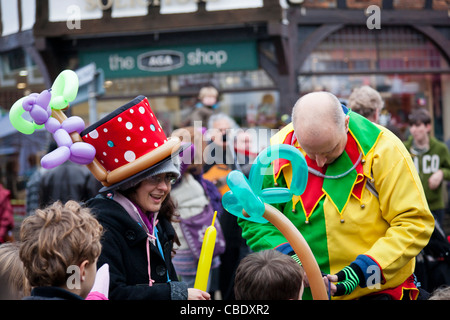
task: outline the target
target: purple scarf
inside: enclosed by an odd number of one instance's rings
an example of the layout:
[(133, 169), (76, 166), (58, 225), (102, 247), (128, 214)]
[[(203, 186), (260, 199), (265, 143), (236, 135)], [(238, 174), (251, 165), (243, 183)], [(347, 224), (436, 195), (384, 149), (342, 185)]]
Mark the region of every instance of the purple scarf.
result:
[(154, 215), (156, 215), (152, 212), (146, 212), (145, 214), (137, 204), (133, 202), (134, 205), (137, 209), (140, 216), (147, 227), (149, 231), (150, 234), (153, 235), (153, 230), (154, 224), (153, 226)]

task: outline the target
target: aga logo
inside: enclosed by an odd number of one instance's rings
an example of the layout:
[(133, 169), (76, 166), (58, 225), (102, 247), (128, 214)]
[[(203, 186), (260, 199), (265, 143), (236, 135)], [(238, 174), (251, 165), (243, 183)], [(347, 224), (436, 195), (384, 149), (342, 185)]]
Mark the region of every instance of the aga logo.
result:
[(142, 70), (155, 72), (162, 71), (168, 71), (180, 68), (184, 65), (184, 57), (183, 53), (177, 51), (169, 50), (159, 50), (157, 51), (152, 51), (141, 54), (137, 57), (138, 68)]

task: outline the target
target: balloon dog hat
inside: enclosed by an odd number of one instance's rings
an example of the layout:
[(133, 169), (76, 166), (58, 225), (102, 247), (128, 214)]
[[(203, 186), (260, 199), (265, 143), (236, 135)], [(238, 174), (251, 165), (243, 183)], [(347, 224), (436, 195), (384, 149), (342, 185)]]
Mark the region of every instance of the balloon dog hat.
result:
[[(178, 161), (178, 154), (182, 151), (180, 138), (176, 137), (167, 138), (146, 97), (139, 96), (114, 111), (97, 122), (86, 128), (83, 119), (77, 116), (66, 117), (62, 110), (68, 107), (70, 102), (74, 100), (78, 92), (78, 76), (72, 70), (65, 70), (58, 75), (50, 90), (44, 90), (39, 94), (33, 93), (16, 101), (11, 108), (9, 116), (12, 124), (19, 132), (26, 134), (32, 134), (35, 130), (44, 128), (52, 134), (57, 145), (57, 149), (45, 155), (41, 160), (41, 167), (48, 169), (56, 167), (68, 160), (81, 165), (86, 165), (92, 173), (104, 186), (99, 192), (105, 192), (134, 185), (152, 172), (165, 172), (172, 167), (174, 172), (178, 172), (177, 166), (172, 163)], [(29, 113), (32, 121), (23, 118), (23, 113)]]

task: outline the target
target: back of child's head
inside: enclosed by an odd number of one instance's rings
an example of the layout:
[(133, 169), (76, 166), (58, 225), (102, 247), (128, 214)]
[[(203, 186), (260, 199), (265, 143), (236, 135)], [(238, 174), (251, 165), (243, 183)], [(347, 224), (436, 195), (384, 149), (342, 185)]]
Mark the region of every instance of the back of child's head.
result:
[(0, 245), (0, 300), (19, 299), (29, 295), (31, 290), (30, 286), (24, 274), (23, 264), (19, 257), (19, 250), (20, 246), (19, 242), (8, 242)]
[(265, 250), (258, 252), (252, 253), (242, 259), (236, 271), (234, 290), (236, 299), (239, 300), (280, 300), (299, 299), (299, 294), (303, 284), (303, 268), (298, 264), (289, 256), (275, 250)]
[(450, 286), (448, 285), (443, 285), (439, 287), (432, 292), (429, 298), (429, 300), (450, 300)]
[(91, 214), (89, 209), (83, 207), (75, 201), (70, 200), (64, 205), (58, 201), (43, 209), (36, 210), (35, 214), (26, 218), (22, 223), (20, 233), (22, 243), (20, 249), (20, 257), (23, 262), (26, 276), (32, 286), (55, 286), (60, 287), (65, 285), (67, 279), (72, 273), (67, 271), (69, 266), (78, 266), (86, 260), (93, 264), (99, 256), (101, 251), (100, 238), (102, 234), (102, 227)]

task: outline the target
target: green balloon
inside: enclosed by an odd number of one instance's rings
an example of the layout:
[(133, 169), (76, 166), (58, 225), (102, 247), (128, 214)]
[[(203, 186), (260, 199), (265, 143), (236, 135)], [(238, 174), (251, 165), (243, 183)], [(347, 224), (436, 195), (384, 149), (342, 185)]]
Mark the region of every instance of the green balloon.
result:
[(77, 74), (71, 70), (63, 70), (58, 76), (55, 80), (51, 88), (52, 92), (52, 97), (50, 103), (50, 108), (58, 110), (63, 109), (67, 107), (69, 103), (75, 99), (77, 95), (79, 83)]
[(35, 130), (43, 128), (45, 124), (41, 125), (37, 125), (36, 123), (27, 120), (22, 117), (22, 115), (25, 111), (22, 106), (23, 100), (27, 97), (23, 97), (16, 101), (11, 108), (9, 114), (10, 121), (13, 126), (20, 132), (24, 134), (34, 134)]

